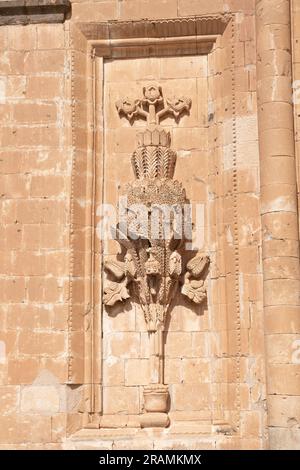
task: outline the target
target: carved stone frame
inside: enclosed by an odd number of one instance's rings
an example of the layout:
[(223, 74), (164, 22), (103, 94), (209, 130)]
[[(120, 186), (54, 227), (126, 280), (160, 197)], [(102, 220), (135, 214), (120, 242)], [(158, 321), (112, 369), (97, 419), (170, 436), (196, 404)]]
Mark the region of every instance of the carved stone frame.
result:
[[(241, 347), (239, 293), (239, 253), (237, 199), (237, 174), (235, 124), (235, 15), (192, 17), (170, 20), (146, 20), (134, 22), (91, 23), (71, 24), (71, 65), (72, 135), (73, 157), (70, 215), (70, 288), (68, 330), (69, 346), (68, 369), (68, 383), (72, 386), (81, 386), (83, 398), (81, 406), (68, 415), (68, 434), (83, 427), (98, 428), (102, 409), (101, 365), (102, 311), (102, 270), (101, 245), (95, 234), (95, 208), (104, 199), (99, 183), (103, 173), (103, 123), (102, 105), (104, 60), (108, 58), (125, 58), (170, 55), (185, 55), (208, 54), (225, 32), (230, 39), (226, 48), (226, 57), (231, 73), (232, 164), (232, 176), (230, 184), (230, 201), (225, 201), (226, 195), (220, 202), (224, 210), (231, 201), (234, 215), (224, 222), (232, 227), (234, 242), (234, 275), (226, 276), (226, 266), (223, 272), (225, 279), (225, 298), (234, 300), (225, 300), (227, 325), (235, 325), (231, 328), (234, 338), (234, 354), (236, 358), (234, 405), (221, 412), (212, 413), (212, 431), (231, 433), (238, 432), (240, 427), (240, 380), (239, 359), (241, 355)], [(226, 261), (226, 248), (221, 236), (219, 240), (219, 251), (224, 253), (224, 264), (233, 262), (230, 255)], [(211, 149), (217, 166), (221, 164), (215, 148)], [(212, 173), (209, 179), (212, 186), (216, 185), (216, 177)], [(218, 231), (218, 224), (225, 225), (223, 220), (218, 221), (212, 230)], [(217, 270), (212, 267), (212, 276), (218, 277)], [(215, 142), (212, 135), (210, 141)]]

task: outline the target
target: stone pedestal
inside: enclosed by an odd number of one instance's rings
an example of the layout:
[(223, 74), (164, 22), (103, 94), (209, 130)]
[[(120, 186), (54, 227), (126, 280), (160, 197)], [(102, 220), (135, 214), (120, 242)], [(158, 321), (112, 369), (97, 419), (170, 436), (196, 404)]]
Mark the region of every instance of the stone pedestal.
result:
[(170, 423), (170, 421), (167, 413), (169, 397), (168, 386), (161, 384), (152, 384), (144, 387), (144, 405), (146, 413), (141, 417), (141, 428), (150, 427), (167, 427)]

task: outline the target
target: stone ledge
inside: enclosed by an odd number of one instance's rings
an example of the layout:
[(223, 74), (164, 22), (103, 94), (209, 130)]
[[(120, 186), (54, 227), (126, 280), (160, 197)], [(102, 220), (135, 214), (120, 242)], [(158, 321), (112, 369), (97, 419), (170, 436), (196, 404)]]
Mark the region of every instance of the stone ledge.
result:
[(88, 430), (84, 429), (65, 439), (61, 446), (65, 450), (160, 450), (211, 450), (216, 448), (217, 443), (220, 438), (210, 434), (202, 435), (195, 426), (194, 432), (185, 433), (186, 430), (183, 424), (182, 432), (173, 434), (171, 428), (165, 429), (154, 428), (142, 429), (110, 429)]
[(134, 21), (124, 21), (96, 22), (79, 22), (76, 24), (88, 40), (108, 40), (135, 38), (162, 38), (209, 35), (223, 34), (224, 31), (231, 18), (230, 14), (218, 14), (214, 15), (187, 17), (149, 20), (150, 19), (142, 19)]
[(71, 4), (69, 0), (5, 0), (0, 2), (0, 25), (21, 24), (23, 25), (37, 23), (61, 23), (65, 21), (67, 15), (71, 9)]

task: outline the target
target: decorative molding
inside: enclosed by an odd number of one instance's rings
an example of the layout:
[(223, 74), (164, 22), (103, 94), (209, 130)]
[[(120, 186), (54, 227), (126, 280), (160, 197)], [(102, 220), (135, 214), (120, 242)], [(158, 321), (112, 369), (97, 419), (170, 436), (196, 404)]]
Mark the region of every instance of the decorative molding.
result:
[(76, 130), (76, 103), (74, 94), (75, 84), (75, 65), (74, 46), (74, 42), (71, 29), (70, 40), (70, 57), (71, 79), (71, 134), (72, 156), (72, 164), (70, 192), (70, 208), (69, 217), (70, 221), (69, 238), (69, 245), (70, 249), (69, 260), (69, 299), (68, 322), (68, 382), (72, 384), (73, 376), (73, 365), (72, 342), (71, 338), (73, 318), (73, 290), (74, 268), (74, 204), (75, 200), (74, 195), (76, 162), (76, 146), (77, 142), (75, 128)]
[(171, 38), (196, 36), (198, 37), (210, 35), (219, 35), (223, 33), (232, 16), (224, 13), (224, 15), (216, 15), (154, 20), (149, 20), (145, 19), (136, 21), (115, 21), (99, 23), (77, 23), (78, 27), (88, 40), (96, 41), (99, 40), (109, 40), (133, 38), (137, 40), (140, 38)]
[(213, 35), (199, 36), (195, 35), (189, 36), (179, 36), (170, 38), (166, 37), (150, 38), (144, 37), (136, 39), (135, 38), (121, 39), (113, 39), (93, 41), (97, 53), (107, 59), (114, 59), (128, 57), (132, 58), (145, 57), (170, 56), (195, 55), (206, 54), (210, 52), (217, 38), (217, 35)]
[[(208, 45), (213, 43), (218, 35), (222, 35), (227, 25), (232, 29), (232, 41), (234, 41), (235, 33), (235, 26), (230, 23), (235, 21), (235, 16), (225, 14), (212, 17), (185, 18), (174, 20), (157, 20), (153, 21), (143, 20), (135, 22), (87, 23), (73, 25), (82, 39), (80, 44), (76, 44), (73, 49), (87, 55), (88, 64), (93, 62), (95, 57), (121, 57), (125, 58), (159, 55), (168, 49), (171, 56), (193, 54), (198, 54), (202, 51), (210, 52)], [(101, 324), (98, 330), (93, 333), (91, 330), (85, 332), (86, 337), (85, 342), (87, 357), (94, 353), (90, 350), (90, 345), (98, 342), (97, 334), (101, 336)], [(92, 405), (94, 391), (91, 386), (86, 403), (86, 411), (97, 427), (99, 423), (91, 416), (96, 413)], [(76, 103), (73, 93), (72, 100), (74, 113), (72, 130), (74, 154), (76, 154), (76, 132), (75, 125)], [(235, 47), (228, 40), (228, 55), (231, 60), (232, 73), (234, 73), (235, 61)], [(237, 425), (232, 421), (224, 427), (239, 429), (240, 399), (236, 403), (237, 407), (236, 414)], [(164, 414), (156, 412), (156, 421), (151, 420), (150, 413), (145, 413), (144, 417), (149, 416), (149, 422), (160, 422), (163, 427), (163, 419)], [(89, 369), (86, 373), (85, 383), (91, 384), (93, 380), (93, 373)], [(240, 331), (240, 324), (239, 313), (229, 311), (227, 315), (235, 315), (237, 328)], [(150, 41), (157, 40), (157, 45), (146, 45), (145, 40), (147, 27)], [(72, 77), (73, 89), (76, 79), (76, 66), (73, 59)], [(240, 391), (240, 372), (238, 367), (236, 371), (236, 386)], [(235, 254), (235, 275), (238, 276), (239, 266), (239, 257)], [(102, 119), (100, 129), (95, 132), (97, 141), (102, 139)], [(70, 361), (69, 365), (70, 379), (72, 375), (72, 348), (70, 344)], [(237, 338), (237, 353), (241, 356), (240, 332)], [(237, 179), (235, 174), (232, 182), (232, 186), (237, 195)], [(90, 280), (86, 283), (93, 282), (96, 276), (91, 265)], [(233, 102), (236, 91), (235, 79), (233, 76), (232, 86)], [(72, 321), (72, 290), (70, 296), (70, 326)], [(74, 251), (72, 236), (70, 242), (72, 252), (76, 259), (76, 251)], [(236, 163), (236, 135), (233, 155)], [(235, 211), (234, 218), (234, 223), (237, 227), (238, 218)], [(73, 187), (76, 186), (76, 178), (72, 174)], [(93, 366), (97, 371), (99, 365), (94, 361)], [(164, 46), (165, 39), (169, 40), (168, 47)], [(149, 389), (149, 395), (154, 397), (155, 393)], [(179, 41), (185, 41), (185, 45), (179, 46)], [(71, 225), (74, 226), (73, 215), (71, 215)], [(239, 244), (235, 233), (235, 246)], [(73, 276), (71, 270), (70, 279), (71, 285)], [(207, 36), (202, 43), (201, 36)], [(100, 84), (96, 74), (96, 84)], [(236, 118), (235, 113), (233, 113), (233, 122)], [(88, 316), (94, 310), (92, 306)], [(199, 27), (195, 28), (195, 24), (200, 23)], [(89, 91), (88, 100), (92, 95)], [(108, 39), (111, 53), (108, 49)], [(155, 362), (158, 356), (152, 358)], [(74, 310), (74, 317), (78, 314)], [(171, 47), (172, 41), (175, 47)], [(94, 333), (94, 338), (90, 337)], [(238, 301), (238, 292), (236, 296)]]
[(236, 24), (237, 18), (233, 14), (231, 23), (232, 41), (231, 45), (232, 75), (232, 80), (231, 84), (232, 90), (232, 137), (232, 183), (233, 205), (234, 220), (233, 227), (234, 253), (234, 261), (235, 265), (234, 278), (236, 313), (235, 323), (236, 327), (236, 402), (235, 408), (236, 410), (235, 429), (238, 434), (240, 430), (241, 392), (241, 374), (240, 370), (241, 352), (241, 327), (240, 294), (240, 254), (239, 231), (239, 227), (238, 223), (239, 219), (238, 202), (238, 182), (237, 159), (237, 127), (236, 104), (236, 79), (235, 75), (236, 61)]
[(38, 23), (63, 23), (71, 9), (71, 2), (68, 0), (6, 0), (0, 2), (0, 25), (22, 24), (22, 25)]
[(97, 55), (101, 55), (104, 58), (124, 58), (166, 56), (207, 54), (212, 48), (218, 36), (224, 32), (224, 30), (230, 19), (230, 15), (225, 14), (224, 15), (204, 16), (158, 20), (120, 21), (122, 22), (114, 21), (107, 23), (79, 23), (77, 25), (88, 41), (92, 42), (96, 50)]

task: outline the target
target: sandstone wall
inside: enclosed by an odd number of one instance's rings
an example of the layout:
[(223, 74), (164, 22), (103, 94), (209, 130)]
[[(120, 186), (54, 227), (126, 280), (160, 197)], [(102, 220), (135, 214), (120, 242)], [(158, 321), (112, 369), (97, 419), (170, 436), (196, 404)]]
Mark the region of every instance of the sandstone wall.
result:
[(64, 414), (66, 410), (65, 384), (67, 379), (67, 342), (66, 329), (68, 314), (69, 278), (69, 242), (70, 180), (72, 153), (70, 138), (70, 94), (69, 90), (70, 70), (67, 24), (34, 24), (28, 25), (1, 26), (1, 195), (1, 344), (3, 349), (1, 359), (1, 442), (13, 446), (47, 443), (53, 448), (64, 429)]

